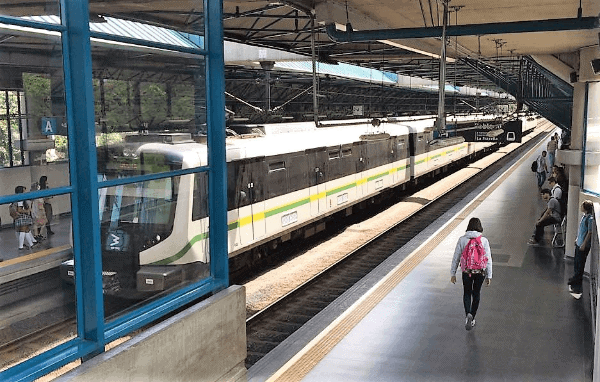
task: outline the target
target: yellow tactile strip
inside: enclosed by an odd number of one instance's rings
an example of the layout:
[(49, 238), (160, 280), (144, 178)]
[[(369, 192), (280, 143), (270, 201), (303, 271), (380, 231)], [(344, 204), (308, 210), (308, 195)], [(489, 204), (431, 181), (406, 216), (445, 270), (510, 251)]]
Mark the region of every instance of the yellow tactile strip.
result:
[(299, 353), (288, 362), (267, 381), (299, 382), (378, 304), (391, 291), (423, 260), (438, 246), (445, 237), (449, 234), (511, 174), (522, 164), (533, 150), (537, 149), (537, 145), (525, 154), (507, 171), (490, 185), (429, 240), (412, 253), (391, 272), (372, 288), (372, 292), (360, 299), (322, 333), (313, 340)]
[(21, 256), (11, 259), (0, 262), (0, 268), (5, 267), (16, 264), (20, 264), (42, 258), (58, 252), (66, 250), (70, 248), (70, 245), (62, 245), (64, 246), (50, 248), (40, 251)]

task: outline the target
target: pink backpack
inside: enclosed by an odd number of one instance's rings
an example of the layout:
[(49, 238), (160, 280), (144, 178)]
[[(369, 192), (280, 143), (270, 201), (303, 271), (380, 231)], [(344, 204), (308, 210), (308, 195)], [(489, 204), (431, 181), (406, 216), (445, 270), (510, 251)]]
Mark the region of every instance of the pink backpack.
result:
[(461, 256), (461, 266), (463, 273), (467, 270), (482, 270), (487, 268), (487, 259), (484, 248), (481, 242), (481, 235), (475, 238), (471, 238), (463, 250)]

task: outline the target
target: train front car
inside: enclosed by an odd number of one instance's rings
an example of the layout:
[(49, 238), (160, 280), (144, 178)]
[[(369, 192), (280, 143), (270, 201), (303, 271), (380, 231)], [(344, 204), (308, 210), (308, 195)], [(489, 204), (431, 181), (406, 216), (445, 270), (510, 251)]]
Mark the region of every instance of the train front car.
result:
[[(207, 199), (207, 173), (199, 173), (165, 177), (99, 189), (100, 227), (104, 294), (128, 298), (142, 298), (209, 275)], [(129, 150), (112, 150), (112, 155), (99, 162), (102, 181), (140, 175), (154, 174), (158, 175), (162, 172), (198, 167), (206, 164), (206, 146), (195, 143), (189, 138), (168, 143), (145, 143), (138, 146), (134, 153), (124, 154)], [(61, 275), (73, 276), (73, 261), (63, 264)]]

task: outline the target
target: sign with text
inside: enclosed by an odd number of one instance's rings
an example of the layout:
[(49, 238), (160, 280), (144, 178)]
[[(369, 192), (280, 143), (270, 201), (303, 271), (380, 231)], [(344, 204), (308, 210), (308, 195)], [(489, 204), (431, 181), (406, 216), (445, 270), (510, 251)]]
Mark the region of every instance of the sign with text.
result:
[(57, 127), (59, 122), (57, 118), (55, 117), (42, 117), (41, 120), (41, 130), (42, 134), (46, 136), (51, 135), (56, 135), (57, 133)]

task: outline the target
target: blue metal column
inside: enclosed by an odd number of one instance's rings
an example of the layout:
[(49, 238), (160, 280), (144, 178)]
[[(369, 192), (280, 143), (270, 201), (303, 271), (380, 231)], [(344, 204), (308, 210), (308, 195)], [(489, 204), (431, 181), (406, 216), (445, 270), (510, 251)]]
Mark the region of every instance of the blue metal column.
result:
[(211, 272), (216, 281), (221, 281), (223, 288), (228, 287), (229, 281), (227, 235), (227, 176), (225, 144), (225, 94), (224, 67), (224, 51), (222, 13), (222, 0), (204, 0), (204, 6), (206, 18), (205, 29), (206, 37), (206, 47), (208, 52), (206, 69), (207, 77), (207, 110), (209, 173), (210, 258), (211, 262)]
[(73, 236), (76, 282), (78, 335), (81, 339), (95, 342), (97, 353), (104, 350), (104, 310), (103, 306), (101, 248), (100, 244), (97, 178), (97, 165), (94, 122), (95, 118), (92, 73), (88, 0), (63, 0), (61, 9), (63, 22), (67, 27), (67, 31), (63, 38), (63, 51), (66, 76), (65, 81), (67, 105), (71, 183), (74, 189), (72, 196)]

